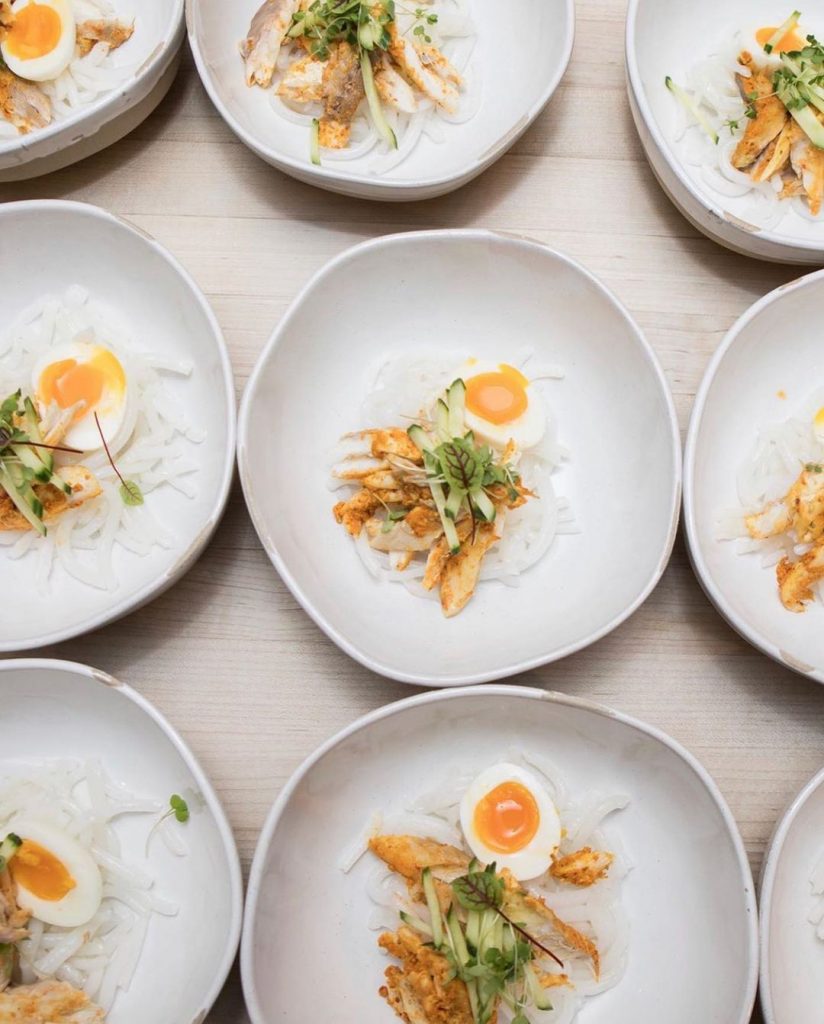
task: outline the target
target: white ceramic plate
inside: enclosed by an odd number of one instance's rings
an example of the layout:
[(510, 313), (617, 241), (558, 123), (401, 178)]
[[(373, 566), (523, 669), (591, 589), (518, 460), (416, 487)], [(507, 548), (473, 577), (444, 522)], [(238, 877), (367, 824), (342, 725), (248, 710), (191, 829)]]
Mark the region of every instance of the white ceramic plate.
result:
[[(626, 54), (631, 108), (645, 152), (665, 192), (692, 223), (715, 241), (743, 254), (770, 260), (801, 264), (820, 264), (824, 261), (824, 216), (816, 224), (793, 212), (772, 229), (763, 229), (748, 220), (751, 201), (747, 198), (728, 198), (706, 184), (699, 168), (687, 165), (674, 139), (684, 114), (664, 84), (668, 75), (683, 85), (688, 69), (734, 38), (738, 30), (783, 23), (790, 10), (779, 0), (727, 0), (720, 6), (713, 0), (630, 0), (627, 21)], [(811, 3), (802, 8), (807, 26), (824, 36), (824, 23)]]
[[(389, 1024), (397, 1018), (376, 993), (387, 961), (376, 949), (376, 935), (367, 925), (372, 905), (364, 889), (367, 857), (348, 876), (339, 869), (342, 852), (351, 847), (376, 810), (394, 810), (430, 790), (453, 771), (485, 766), (512, 747), (546, 755), (563, 768), (567, 787), (581, 792), (606, 787), (629, 794), (630, 805), (609, 823), (634, 866), (622, 889), (631, 932), (628, 974), (613, 990), (588, 1001), (580, 1019), (590, 1024), (635, 1024), (659, 1020), (668, 1024), (747, 1024), (753, 1004), (757, 974), (757, 920), (751, 875), (737, 827), (715, 784), (696, 760), (664, 734), (614, 711), (566, 696), (524, 688), (495, 686), (420, 695), (372, 713), (328, 742), (301, 766), (282, 792), (263, 830), (249, 881), (241, 959), (244, 990), (253, 1024), (340, 1018)], [(313, 983), (315, 962), (324, 963), (323, 984)]]
[[(159, 892), (179, 905), (176, 917), (154, 916), (131, 988), (117, 997), (107, 1024), (134, 1024), (137, 1020), (158, 1024), (199, 1024), (204, 1021), (230, 970), (239, 941), (243, 899), (240, 866), (231, 830), (213, 788), (184, 742), (159, 713), (135, 691), (103, 673), (81, 665), (50, 660), (13, 660), (0, 662), (4, 731), (3, 757), (11, 760), (68, 758), (99, 759), (108, 775), (137, 793), (164, 803), (172, 793), (192, 790), (199, 796), (189, 801), (191, 816), (183, 834), (189, 852), (183, 857), (173, 856), (159, 840), (151, 845), (148, 866)], [(139, 851), (129, 859), (139, 867), (144, 865), (142, 844), (147, 824), (124, 817), (116, 827), (123, 840)]]
[(135, 67), (135, 74), (130, 81), (64, 120), (54, 122), (45, 129), (12, 139), (0, 139), (0, 182), (30, 178), (59, 169), (95, 153), (121, 138), (149, 115), (167, 92), (174, 77), (185, 32), (184, 19), (184, 0), (116, 0), (117, 15), (123, 21), (135, 21), (135, 31), (131, 40), (114, 54), (113, 60), (118, 67)]
[(206, 434), (203, 443), (191, 446), (191, 455), (200, 465), (191, 479), (198, 494), (191, 500), (165, 484), (147, 497), (147, 507), (172, 533), (172, 548), (155, 548), (145, 558), (116, 547), (114, 568), (119, 584), (114, 591), (93, 588), (56, 569), (48, 588), (41, 593), (34, 582), (32, 556), (13, 562), (6, 549), (0, 548), (3, 579), (16, 595), (7, 605), (0, 626), (0, 651), (28, 650), (87, 632), (128, 613), (161, 593), (188, 570), (206, 545), (223, 512), (232, 478), (235, 440), (235, 401), (231, 369), (221, 330), (201, 291), (180, 265), (144, 232), (96, 207), (66, 202), (30, 202), (0, 206), (0, 277), (9, 284), (0, 295), (0, 320), (9, 325), (27, 308), (47, 294), (62, 296), (73, 283), (83, 285), (131, 335), (136, 351), (161, 353), (194, 364), (193, 374), (187, 378), (164, 375), (164, 384), (191, 425)]
[[(240, 420), (239, 467), (247, 502), (260, 537), (276, 568), (301, 604), (335, 642), (370, 669), (403, 681), (444, 686), (500, 678), (560, 658), (600, 638), (629, 616), (651, 592), (669, 559), (677, 521), (680, 486), (680, 444), (671, 396), (654, 354), (621, 304), (578, 264), (533, 241), (486, 232), (443, 231), (390, 237), (353, 248), (320, 271), (294, 303), (264, 351), (245, 393)], [(523, 577), (520, 588), (484, 583), (459, 617), (445, 620), (438, 604), (413, 597), (401, 585), (376, 582), (363, 567), (351, 539), (332, 517), (335, 497), (327, 486), (331, 454), (340, 435), (365, 426), (361, 406), (380, 365), (395, 356), (431, 351), (433, 346), (492, 360), (516, 362), (526, 349), (534, 352), (537, 365), (561, 365), (567, 379), (546, 385), (544, 396), (559, 423), (560, 439), (574, 454), (554, 479), (557, 492), (569, 498), (581, 533), (559, 537), (546, 557)]]
[(787, 611), (779, 600), (774, 568), (763, 568), (759, 555), (743, 556), (736, 553), (735, 542), (718, 541), (718, 519), (725, 511), (739, 507), (735, 476), (754, 446), (758, 428), (791, 418), (824, 383), (820, 312), (824, 296), (824, 272), (819, 272), (777, 289), (758, 302), (736, 323), (718, 349), (707, 370), (696, 399), (686, 443), (684, 494), (685, 526), (694, 567), (707, 594), (734, 628), (759, 649), (790, 667), (824, 683), (824, 608), (814, 601), (802, 615)]
[(265, 161), (300, 180), (343, 194), (382, 200), (419, 200), (444, 194), (466, 184), (497, 160), (525, 131), (549, 101), (564, 74), (571, 54), (574, 32), (574, 0), (520, 0), (508, 15), (519, 30), (501, 32), (501, 7), (493, 0), (470, 0), (470, 8), (479, 39), (469, 69), (479, 80), (480, 105), (476, 116), (462, 125), (445, 125), (446, 137), (443, 144), (424, 139), (402, 164), (379, 177), (370, 171), (371, 156), (341, 162), (328, 160), (319, 168), (310, 163), (308, 130), (287, 122), (272, 110), (270, 94), (259, 88), (247, 88), (238, 47), (261, 0), (187, 0), (187, 18), (190, 42), (201, 78), (218, 110), (238, 137)]
[(793, 801), (775, 831), (767, 853), (760, 886), (761, 940), (760, 999), (766, 1024), (819, 1024), (824, 990), (824, 941), (816, 937), (816, 927), (809, 919), (822, 899), (812, 894), (811, 879), (824, 858), (824, 770), (807, 784)]

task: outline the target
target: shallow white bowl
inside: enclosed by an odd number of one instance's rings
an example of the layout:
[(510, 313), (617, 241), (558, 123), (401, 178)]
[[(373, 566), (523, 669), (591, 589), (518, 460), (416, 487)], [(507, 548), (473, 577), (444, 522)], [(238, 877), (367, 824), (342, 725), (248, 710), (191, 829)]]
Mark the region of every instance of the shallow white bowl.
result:
[[(684, 493), (685, 526), (693, 564), (705, 591), (728, 621), (744, 637), (775, 660), (824, 683), (824, 609), (815, 601), (802, 615), (788, 612), (779, 600), (774, 569), (762, 567), (759, 557), (737, 555), (734, 542), (716, 540), (719, 514), (739, 506), (735, 474), (754, 446), (757, 430), (768, 423), (785, 420), (824, 383), (820, 312), (824, 298), (824, 272), (818, 272), (779, 288), (758, 302), (735, 324), (713, 356), (696, 398), (686, 443)], [(777, 396), (780, 390), (787, 394), (786, 401)]]
[(766, 1024), (816, 1024), (820, 1021), (824, 970), (824, 943), (815, 936), (815, 925), (807, 920), (821, 898), (812, 894), (810, 880), (824, 856), (824, 770), (811, 780), (795, 798), (777, 827), (767, 852), (760, 886), (761, 940), (760, 999)]
[(193, 426), (204, 430), (207, 440), (191, 449), (200, 466), (192, 480), (199, 492), (191, 501), (167, 486), (158, 489), (146, 500), (154, 515), (170, 529), (174, 539), (171, 549), (156, 548), (145, 558), (116, 548), (115, 571), (120, 582), (117, 591), (96, 590), (56, 571), (47, 595), (38, 593), (29, 557), (14, 563), (1, 548), (2, 578), (16, 598), (8, 603), (0, 622), (0, 653), (41, 647), (94, 629), (141, 606), (173, 584), (190, 568), (212, 535), (225, 507), (233, 472), (236, 418), (232, 373), (221, 330), (202, 293), (188, 274), (160, 245), (136, 227), (96, 207), (75, 203), (51, 201), (0, 205), (0, 276), (9, 285), (0, 292), (0, 321), (8, 325), (29, 306), (50, 292), (60, 295), (72, 284), (82, 284), (129, 329), (137, 351), (160, 351), (195, 365), (191, 378), (163, 377), (167, 389)]
[[(621, 304), (578, 264), (533, 241), (482, 231), (440, 231), (394, 236), (353, 248), (323, 268), (292, 305), (259, 360), (245, 393), (240, 419), (239, 466), (246, 499), (261, 540), (281, 576), (310, 615), (339, 646), (372, 670), (402, 681), (439, 686), (501, 678), (565, 656), (605, 635), (630, 615), (649, 595), (668, 562), (677, 521), (680, 489), (680, 442), (671, 396), (653, 352)], [(365, 426), (360, 408), (376, 372), (385, 360), (435, 346), (492, 360), (517, 362), (524, 349), (533, 349), (537, 364), (561, 365), (567, 378), (545, 392), (573, 458), (555, 477), (557, 492), (570, 498), (581, 534), (559, 537), (548, 555), (523, 577), (519, 589), (486, 582), (459, 617), (445, 620), (437, 602), (419, 600), (397, 584), (378, 584), (363, 567), (352, 541), (330, 512), (337, 498), (326, 487), (332, 452), (340, 435)]]
[(135, 20), (135, 33), (130, 42), (113, 56), (117, 66), (135, 66), (136, 74), (124, 86), (104, 96), (65, 120), (53, 123), (45, 129), (11, 139), (0, 139), (0, 182), (27, 179), (57, 170), (93, 154), (114, 143), (131, 131), (154, 110), (171, 85), (179, 63), (181, 45), (185, 34), (184, 17), (184, 0), (117, 0), (118, 16), (126, 21)]
[[(659, 1021), (669, 1024), (746, 1024), (750, 1019), (757, 979), (757, 922), (752, 880), (739, 832), (720, 792), (701, 765), (673, 740), (649, 726), (589, 702), (526, 688), (494, 686), (420, 695), (372, 713), (331, 739), (301, 766), (283, 790), (266, 823), (256, 852), (248, 888), (241, 958), (244, 991), (253, 1024), (342, 1018), (388, 1024), (396, 1018), (376, 994), (387, 962), (376, 948), (376, 934), (367, 927), (372, 906), (364, 887), (368, 857), (347, 876), (339, 868), (342, 853), (351, 847), (376, 811), (400, 809), (456, 772), (487, 765), (513, 748), (544, 754), (562, 766), (569, 791), (626, 791), (632, 802), (607, 825), (608, 834), (619, 838), (633, 867), (621, 890), (631, 932), (628, 972), (615, 989), (588, 1001), (581, 1019), (590, 1024), (634, 1024)], [(314, 963), (323, 963), (323, 984), (317, 984)]]
[(463, 125), (445, 125), (448, 139), (440, 145), (424, 139), (400, 166), (378, 177), (369, 171), (371, 156), (314, 167), (309, 160), (309, 131), (287, 122), (272, 110), (269, 92), (247, 88), (238, 47), (261, 0), (187, 0), (187, 19), (190, 42), (200, 76), (219, 112), (239, 138), (264, 160), (297, 179), (336, 192), (369, 199), (401, 201), (419, 200), (445, 194), (469, 182), (496, 161), (526, 130), (551, 98), (568, 65), (574, 37), (574, 0), (522, 0), (516, 17), (521, 30), (514, 33), (500, 33), (501, 7), (493, 0), (471, 0), (470, 6), (479, 37), (470, 67), (471, 73), (482, 77), (482, 99), (477, 115)]
[[(176, 917), (154, 917), (131, 988), (117, 997), (107, 1024), (134, 1024), (137, 1020), (158, 1024), (202, 1024), (231, 968), (239, 941), (243, 899), (240, 865), (232, 833), (216, 794), (190, 750), (168, 722), (141, 695), (106, 674), (79, 664), (41, 659), (0, 661), (0, 674), (5, 732), (2, 757), (33, 760), (65, 757), (100, 760), (108, 774), (139, 794), (165, 803), (171, 793), (193, 790), (201, 799), (189, 800), (191, 816), (182, 835), (190, 852), (179, 858), (168, 853), (161, 840), (152, 845), (148, 869), (156, 881), (157, 891), (180, 905)], [(141, 867), (146, 826), (124, 818), (116, 827), (124, 843), (133, 843), (138, 852), (128, 859)]]
[[(718, 45), (732, 39), (739, 29), (783, 22), (788, 9), (777, 0), (726, 0), (721, 6), (714, 0), (629, 0), (626, 36), (626, 55), (630, 104), (645, 153), (664, 191), (687, 218), (710, 238), (737, 252), (767, 260), (801, 264), (820, 264), (824, 262), (824, 217), (814, 224), (793, 213), (771, 230), (763, 230), (745, 220), (746, 200), (728, 198), (709, 188), (702, 180), (699, 169), (688, 166), (680, 157), (672, 137), (681, 117), (677, 103), (665, 86), (666, 75), (683, 84), (691, 64), (711, 55)], [(815, 20), (812, 4), (803, 11)]]

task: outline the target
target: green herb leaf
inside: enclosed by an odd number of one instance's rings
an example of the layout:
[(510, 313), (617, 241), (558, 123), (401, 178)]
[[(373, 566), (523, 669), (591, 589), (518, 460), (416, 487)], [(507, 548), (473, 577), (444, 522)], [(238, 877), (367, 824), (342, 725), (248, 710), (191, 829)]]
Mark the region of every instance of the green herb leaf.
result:
[(141, 506), (144, 504), (144, 497), (138, 484), (133, 481), (125, 481), (120, 487), (119, 492), (122, 500), (125, 505), (130, 507)]
[(478, 490), (483, 486), (485, 467), (478, 450), (474, 445), (464, 439), (457, 438), (440, 446), (436, 451), (445, 479), (451, 489), (456, 489), (465, 494)]
[(173, 813), (177, 821), (181, 823), (185, 823), (189, 820), (190, 814), (187, 802), (177, 794), (173, 794), (170, 799), (170, 813)]
[(452, 884), (453, 892), (461, 906), (466, 910), (483, 910), (491, 908), (498, 909), (502, 904), (504, 885), (503, 880), (497, 876), (495, 864), (491, 864), (483, 871), (470, 873), (455, 880)]

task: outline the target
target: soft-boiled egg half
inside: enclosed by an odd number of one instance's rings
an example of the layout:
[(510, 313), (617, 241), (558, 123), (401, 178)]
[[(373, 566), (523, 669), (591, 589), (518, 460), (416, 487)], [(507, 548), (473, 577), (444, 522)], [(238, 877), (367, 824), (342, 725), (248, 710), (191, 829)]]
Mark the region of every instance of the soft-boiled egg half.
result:
[[(86, 452), (97, 450), (103, 446), (101, 431), (110, 447), (116, 447), (115, 440), (126, 418), (129, 398), (126, 373), (120, 361), (109, 349), (98, 344), (76, 341), (64, 345), (56, 346), (38, 361), (33, 372), (33, 388), (42, 416), (55, 404), (61, 411), (76, 409), (61, 444)], [(95, 413), (100, 426), (98, 430)]]
[(15, 0), (11, 6), (11, 24), (0, 46), (0, 52), (9, 70), (19, 77), (32, 81), (39, 82), (54, 80), (65, 70), (75, 56), (76, 42), (76, 24), (71, 0)]
[(561, 841), (561, 822), (553, 802), (540, 782), (529, 772), (513, 764), (501, 763), (486, 769), (468, 787), (462, 799), (460, 811), (461, 825), (466, 840), (475, 857), (485, 865), (495, 863), (498, 869), (507, 869), (520, 881), (537, 878), (549, 869), (553, 855)]
[(103, 886), (101, 873), (91, 854), (72, 837), (54, 825), (32, 819), (15, 819), (9, 829), (22, 840), (22, 844), (9, 862), (9, 870), (17, 888), (17, 899), (20, 906), (31, 913), (34, 918), (46, 924), (67, 927), (77, 927), (87, 923), (97, 911), (102, 901)]
[(802, 30), (797, 27), (789, 29), (773, 47), (771, 52), (767, 53), (764, 48), (770, 42), (780, 29), (779, 25), (768, 25), (754, 28), (742, 36), (742, 48), (750, 53), (758, 65), (766, 64), (777, 68), (781, 66), (781, 53), (801, 50), (807, 45)]
[(508, 365), (470, 359), (458, 369), (457, 376), (464, 380), (466, 386), (465, 417), (467, 428), (472, 430), (477, 438), (503, 449), (511, 439), (521, 452), (534, 447), (543, 439), (547, 425), (545, 411), (532, 383), (516, 368)]

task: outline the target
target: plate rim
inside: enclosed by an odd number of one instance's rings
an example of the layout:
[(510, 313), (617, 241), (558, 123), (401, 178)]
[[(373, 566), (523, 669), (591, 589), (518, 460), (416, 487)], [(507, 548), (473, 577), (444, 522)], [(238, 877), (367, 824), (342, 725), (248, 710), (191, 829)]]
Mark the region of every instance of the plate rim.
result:
[(824, 785), (824, 767), (807, 781), (793, 798), (776, 825), (768, 843), (761, 874), (759, 898), (760, 911), (759, 934), (760, 953), (759, 964), (759, 983), (761, 1007), (766, 1024), (778, 1024), (774, 1009), (770, 971), (769, 938), (775, 880), (788, 835), (800, 812), (814, 793)]
[[(245, 502), (260, 542), (278, 574), (296, 600), (324, 634), (349, 656), (376, 674), (405, 684), (436, 687), (464, 686), (503, 679), (555, 662), (590, 646), (614, 631), (644, 604), (658, 585), (671, 559), (679, 525), (683, 471), (681, 437), (672, 391), (654, 349), (624, 303), (595, 275), (579, 262), (547, 244), (526, 235), (479, 228), (448, 228), (388, 234), (348, 247), (320, 267), (293, 298), (259, 355), (242, 395), (238, 420), (238, 470)], [(249, 416), (260, 377), (290, 324), (310, 293), (329, 275), (371, 250), (413, 244), (424, 240), (470, 240), (476, 243), (504, 244), (547, 255), (560, 261), (592, 283), (606, 298), (632, 331), (642, 356), (651, 368), (667, 411), (673, 472), (669, 482), (670, 514), (669, 532), (658, 561), (645, 585), (624, 610), (594, 632), (556, 651), (512, 664), (503, 669), (451, 675), (426, 674), (400, 670), (370, 657), (320, 614), (296, 581), (273, 542), (269, 539), (258, 509), (253, 475), (248, 471), (246, 455)]]
[(684, 456), (683, 491), (683, 518), (690, 561), (696, 576), (707, 597), (729, 625), (753, 647), (784, 667), (819, 683), (824, 683), (824, 666), (818, 668), (804, 664), (774, 643), (733, 610), (722, 590), (714, 581), (700, 547), (694, 493), (694, 483), (697, 443), (709, 394), (720, 366), (744, 329), (767, 308), (787, 295), (824, 281), (824, 268), (801, 276), (769, 292), (751, 305), (732, 325), (711, 357), (696, 393), (688, 427)]
[(63, 659), (39, 658), (0, 659), (0, 676), (7, 672), (45, 670), (83, 678), (105, 687), (136, 706), (158, 727), (177, 752), (196, 781), (217, 827), (229, 867), (231, 898), (231, 917), (226, 946), (220, 966), (207, 992), (201, 1009), (192, 1020), (192, 1024), (203, 1022), (217, 1000), (230, 973), (239, 947), (243, 922), (244, 898), (241, 864), (234, 834), (218, 794), (194, 753), (178, 731), (158, 708), (135, 689), (114, 676), (85, 664)]
[[(813, 256), (821, 257), (824, 250), (824, 245), (782, 234), (772, 230), (760, 228), (751, 232), (742, 230), (729, 220), (730, 215), (717, 204), (699, 191), (676, 158), (654, 118), (641, 77), (635, 44), (636, 24), (640, 5), (651, 0), (629, 0), (626, 19), (625, 36), (625, 59), (627, 78), (641, 118), (656, 148), (679, 183), (708, 214), (731, 228), (743, 239), (750, 237), (757, 237), (774, 246), (791, 249)], [(747, 258), (763, 258), (746, 251)]]
[(257, 841), (247, 886), (240, 956), (240, 971), (244, 997), (252, 1024), (272, 1024), (264, 1015), (257, 997), (253, 968), (253, 931), (262, 885), (264, 862), (277, 827), (298, 786), (321, 759), (352, 736), (367, 729), (377, 722), (403, 714), (408, 710), (444, 701), (490, 697), (516, 700), (525, 699), (589, 712), (618, 722), (650, 737), (669, 749), (691, 769), (712, 799), (721, 816), (734, 849), (745, 896), (745, 912), (748, 936), (747, 951), (747, 976), (743, 1003), (739, 1018), (726, 1024), (749, 1024), (756, 997), (759, 971), (759, 940), (758, 913), (752, 872), (738, 825), (718, 785), (703, 764), (682, 744), (657, 727), (611, 707), (588, 699), (535, 687), (499, 684), (427, 691), (390, 703), (365, 714), (344, 727), (320, 745), (301, 762), (286, 781), (269, 812)]
[(237, 440), (237, 407), (232, 366), (224, 334), (208, 299), (194, 278), (171, 251), (158, 241), (147, 231), (123, 217), (93, 204), (71, 200), (46, 199), (14, 202), (0, 204), (0, 226), (6, 217), (19, 212), (57, 211), (86, 216), (112, 224), (138, 238), (164, 260), (185, 284), (204, 314), (213, 334), (223, 374), (224, 400), (227, 418), (222, 475), (207, 519), (197, 535), (166, 572), (140, 589), (81, 623), (34, 637), (24, 642), (0, 639), (0, 655), (29, 651), (86, 635), (131, 614), (160, 596), (180, 580), (194, 565), (209, 543), (226, 510), (234, 475)]
[(402, 199), (418, 199), (417, 192), (439, 195), (458, 189), (486, 170), (508, 150), (534, 122), (549, 103), (567, 73), (572, 55), (576, 31), (575, 0), (561, 0), (565, 8), (567, 24), (562, 55), (558, 67), (536, 101), (510, 131), (506, 133), (473, 164), (451, 174), (396, 182), (365, 174), (347, 174), (281, 154), (261, 143), (241, 125), (227, 105), (223, 102), (213, 84), (206, 59), (201, 49), (194, 23), (194, 9), (199, 0), (185, 0), (185, 16), (188, 39), (199, 77), (211, 101), (230, 130), (257, 156), (284, 173), (313, 186), (334, 191), (336, 187), (354, 187), (362, 198), (377, 200), (391, 200), (393, 194)]

